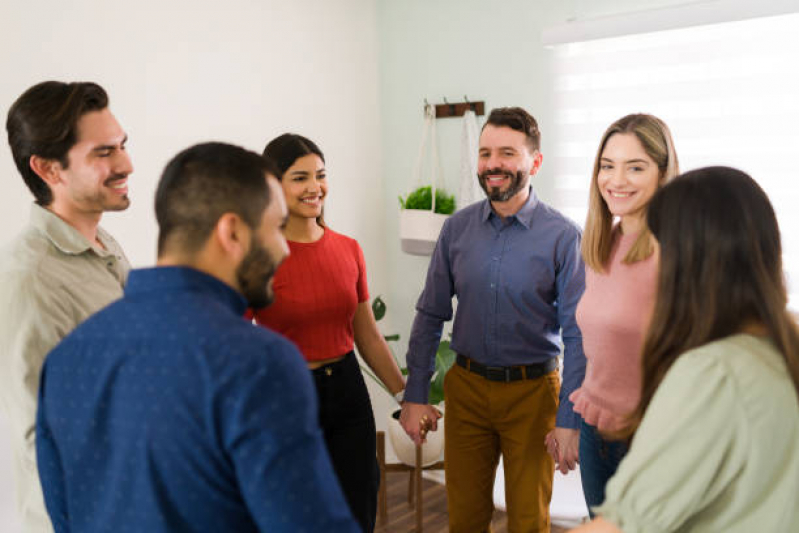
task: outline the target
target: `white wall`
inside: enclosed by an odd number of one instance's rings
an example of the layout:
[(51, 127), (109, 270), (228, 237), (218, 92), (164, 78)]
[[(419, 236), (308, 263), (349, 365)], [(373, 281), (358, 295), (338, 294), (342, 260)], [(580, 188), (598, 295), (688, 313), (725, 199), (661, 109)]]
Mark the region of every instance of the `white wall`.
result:
[[(372, 290), (377, 293), (387, 287), (384, 262), (382, 192), (377, 67), (377, 30), (374, 0), (338, 0), (334, 2), (307, 0), (258, 0), (199, 1), (141, 0), (137, 2), (0, 0), (0, 109), (4, 125), (8, 107), (28, 87), (44, 79), (97, 81), (109, 91), (112, 110), (130, 136), (129, 147), (135, 169), (130, 181), (132, 205), (126, 212), (105, 215), (102, 224), (116, 236), (136, 267), (150, 265), (155, 261), (156, 227), (152, 207), (154, 189), (163, 166), (178, 151), (196, 142), (213, 139), (236, 143), (260, 152), (268, 140), (287, 129), (313, 138), (327, 155), (331, 191), (325, 216), (332, 227), (359, 240), (365, 252)], [(14, 166), (4, 135), (0, 152), (0, 246), (11, 240), (27, 220), (31, 196)], [(8, 441), (0, 426), (0, 530), (17, 531), (10, 523), (11, 488)]]

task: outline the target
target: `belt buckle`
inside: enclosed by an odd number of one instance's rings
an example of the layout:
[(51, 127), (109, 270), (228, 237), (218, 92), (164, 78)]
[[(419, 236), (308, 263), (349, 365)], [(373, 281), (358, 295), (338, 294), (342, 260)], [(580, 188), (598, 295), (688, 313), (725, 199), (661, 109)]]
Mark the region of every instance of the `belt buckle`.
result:
[(508, 382), (510, 381), (510, 367), (486, 367), (486, 379), (493, 381)]

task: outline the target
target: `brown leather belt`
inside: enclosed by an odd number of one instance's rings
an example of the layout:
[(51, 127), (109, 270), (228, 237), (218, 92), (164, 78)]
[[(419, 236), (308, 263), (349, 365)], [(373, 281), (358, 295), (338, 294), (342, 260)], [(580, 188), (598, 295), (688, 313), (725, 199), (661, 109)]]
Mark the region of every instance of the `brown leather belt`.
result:
[(502, 367), (498, 366), (487, 366), (476, 362), (461, 354), (457, 354), (456, 359), (456, 363), (460, 366), (491, 381), (506, 382), (510, 382), (525, 379), (535, 379), (545, 375), (558, 368), (558, 362), (557, 358), (552, 358), (546, 362), (527, 365)]

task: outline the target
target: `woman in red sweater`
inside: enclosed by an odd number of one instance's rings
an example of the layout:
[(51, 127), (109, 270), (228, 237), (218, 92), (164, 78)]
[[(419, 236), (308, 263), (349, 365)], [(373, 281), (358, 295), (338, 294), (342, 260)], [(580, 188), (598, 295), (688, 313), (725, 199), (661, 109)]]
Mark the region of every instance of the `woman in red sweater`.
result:
[(273, 283), (275, 298), (270, 306), (255, 313), (256, 322), (278, 332), (294, 342), (303, 354), (313, 375), (318, 393), (320, 422), (331, 459), (352, 513), (366, 532), (373, 532), (376, 514), (379, 471), (376, 459), (375, 424), (370, 400), (353, 347), (357, 344), (358, 352), (395, 397), (404, 389), (404, 380), (384, 339), (378, 328), (370, 306), (363, 252), (355, 240), (332, 231), (323, 220), (323, 207), (329, 186), (323, 153), (311, 140), (295, 134), (284, 134), (271, 141), (264, 150), (264, 157), (271, 161), (279, 171), (289, 213), (284, 232), (291, 253), (277, 271)]
[(647, 208), (656, 191), (679, 173), (677, 157), (669, 129), (663, 121), (651, 115), (633, 114), (621, 118), (608, 128), (602, 138), (596, 157), (590, 191), (589, 210), (582, 242), (582, 253), (586, 266), (586, 289), (576, 309), (576, 317), (582, 333), (587, 365), (583, 385), (569, 397), (582, 417), (579, 453), (582, 483), (588, 509), (604, 502), (606, 485), (628, 450), (624, 442), (609, 439), (606, 435), (622, 430), (638, 403), (641, 386), (641, 348), (655, 302), (658, 259), (655, 243), (646, 222)]

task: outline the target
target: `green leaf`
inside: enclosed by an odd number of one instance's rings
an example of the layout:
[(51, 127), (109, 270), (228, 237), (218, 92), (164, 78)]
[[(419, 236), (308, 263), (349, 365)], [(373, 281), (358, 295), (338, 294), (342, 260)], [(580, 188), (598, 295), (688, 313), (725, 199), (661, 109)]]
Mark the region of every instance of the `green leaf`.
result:
[(385, 303), (379, 294), (372, 302), (372, 310), (376, 321), (380, 321), (384, 316), (386, 312), (387, 307)]

